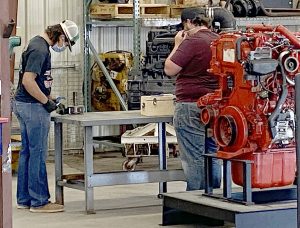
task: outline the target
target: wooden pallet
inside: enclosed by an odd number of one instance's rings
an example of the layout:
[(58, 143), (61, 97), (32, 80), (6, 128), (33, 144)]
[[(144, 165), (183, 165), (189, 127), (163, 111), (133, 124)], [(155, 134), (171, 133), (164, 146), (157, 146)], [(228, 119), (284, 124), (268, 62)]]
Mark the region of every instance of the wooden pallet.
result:
[(128, 18), (132, 17), (133, 11), (133, 6), (130, 4), (92, 4), (90, 8), (90, 17), (96, 19), (103, 19), (122, 18)]
[[(123, 18), (132, 18), (133, 16), (133, 5), (131, 4), (93, 4), (90, 8), (90, 17), (94, 19), (102, 19)], [(144, 18), (169, 18), (170, 13), (170, 9), (169, 5), (165, 4), (140, 4), (140, 16)]]
[[(178, 5), (194, 6), (205, 7), (203, 6), (208, 6), (210, 1), (208, 0), (175, 0), (175, 4)], [(219, 6), (220, 4), (220, 0), (212, 0), (212, 2), (211, 2), (213, 6)]]
[[(208, 3), (208, 1), (206, 0), (175, 0), (175, 4), (170, 5), (170, 17), (172, 18), (176, 18), (180, 17), (182, 10), (186, 8), (193, 7), (206, 7)], [(213, 7), (214, 6), (219, 6), (220, 2), (219, 0), (212, 0)]]
[(193, 7), (197, 7), (195, 6), (200, 7), (197, 5), (185, 5), (181, 4), (179, 5), (171, 5), (170, 8), (170, 17), (173, 18), (179, 18), (181, 15), (182, 10), (186, 8)]
[(169, 5), (165, 4), (141, 4), (140, 7), (140, 14), (142, 18), (169, 18), (170, 16), (170, 9)]

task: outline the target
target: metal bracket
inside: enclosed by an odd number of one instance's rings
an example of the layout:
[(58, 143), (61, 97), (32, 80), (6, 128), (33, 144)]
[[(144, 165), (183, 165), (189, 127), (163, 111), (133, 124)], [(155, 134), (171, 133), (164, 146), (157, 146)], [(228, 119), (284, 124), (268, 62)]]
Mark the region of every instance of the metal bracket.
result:
[(1, 37), (5, 38), (9, 38), (11, 36), (13, 29), (15, 25), (15, 22), (12, 18), (10, 22), (9, 22), (7, 26), (6, 25), (4, 29), (3, 36)]

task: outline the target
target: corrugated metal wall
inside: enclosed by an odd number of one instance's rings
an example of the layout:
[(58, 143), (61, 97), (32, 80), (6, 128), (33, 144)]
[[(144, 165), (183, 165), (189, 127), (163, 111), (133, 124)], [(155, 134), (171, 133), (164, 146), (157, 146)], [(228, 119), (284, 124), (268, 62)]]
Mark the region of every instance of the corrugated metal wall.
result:
[[(105, 52), (115, 50), (122, 50), (126, 51), (133, 52), (133, 28), (131, 27), (121, 27), (117, 28), (111, 27), (104, 28), (106, 27), (94, 27), (91, 33), (91, 40), (95, 47), (98, 52)], [(151, 28), (147, 27), (148, 28), (143, 28), (142, 27), (140, 36), (141, 38), (141, 50), (144, 54), (145, 53), (146, 47), (146, 40), (148, 32)]]

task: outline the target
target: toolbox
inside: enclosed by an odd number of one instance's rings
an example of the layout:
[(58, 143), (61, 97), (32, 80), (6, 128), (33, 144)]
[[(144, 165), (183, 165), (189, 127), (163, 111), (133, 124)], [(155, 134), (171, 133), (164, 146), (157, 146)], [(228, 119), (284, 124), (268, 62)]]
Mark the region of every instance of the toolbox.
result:
[(161, 95), (141, 96), (141, 114), (147, 116), (155, 116), (168, 115), (172, 115), (174, 114), (175, 104), (175, 95), (171, 94), (163, 94)]

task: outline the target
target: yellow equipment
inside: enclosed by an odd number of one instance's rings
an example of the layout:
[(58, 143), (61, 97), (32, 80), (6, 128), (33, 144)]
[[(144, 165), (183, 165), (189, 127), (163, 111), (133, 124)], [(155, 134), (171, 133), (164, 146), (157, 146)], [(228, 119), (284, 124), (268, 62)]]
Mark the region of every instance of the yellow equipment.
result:
[[(92, 81), (91, 88), (92, 106), (95, 111), (121, 111), (121, 106), (117, 96), (115, 94), (105, 77), (105, 76), (99, 66), (95, 62), (91, 70)], [(132, 53), (128, 52), (120, 51), (112, 51), (98, 55), (103, 62), (120, 93), (125, 101), (127, 101), (126, 97), (128, 74), (133, 65), (133, 58)]]

